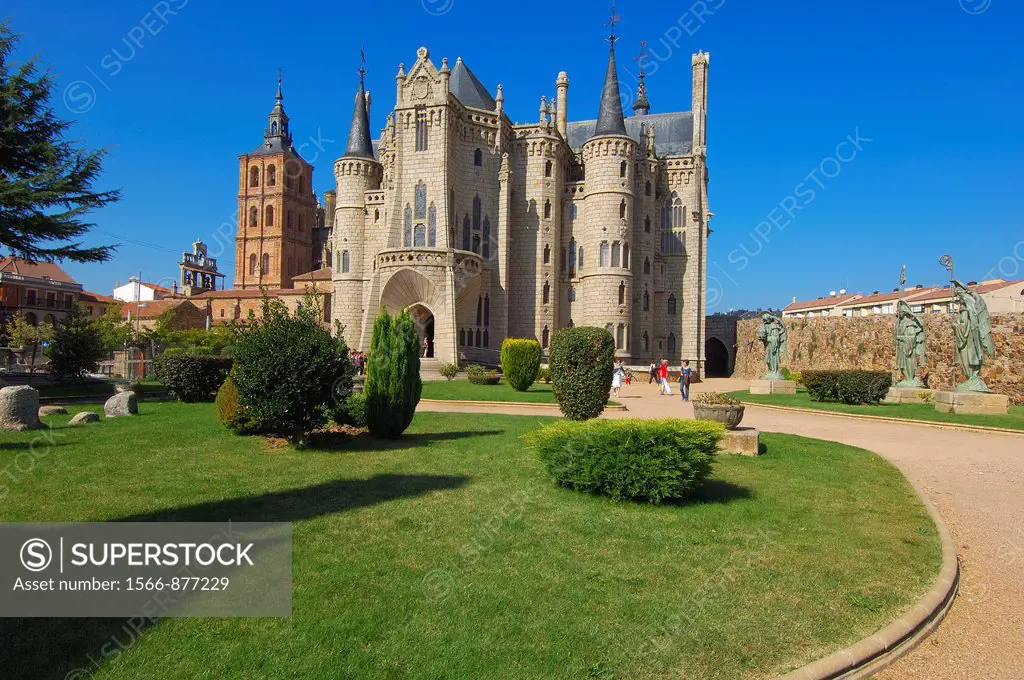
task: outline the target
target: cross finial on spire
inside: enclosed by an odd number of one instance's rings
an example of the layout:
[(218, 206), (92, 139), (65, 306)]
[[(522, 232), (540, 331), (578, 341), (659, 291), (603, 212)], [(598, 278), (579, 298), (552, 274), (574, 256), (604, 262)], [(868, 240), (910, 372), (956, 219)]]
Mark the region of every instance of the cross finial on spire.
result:
[(607, 40), (613, 49), (615, 43), (618, 39), (615, 34), (615, 27), (621, 20), (621, 15), (616, 13), (614, 1), (611, 6), (611, 14), (609, 22), (605, 23), (607, 28), (608, 26), (611, 30), (609, 38)]
[(279, 101), (283, 99), (282, 89), (283, 71), (279, 66), (276, 99)]
[(641, 78), (645, 75), (643, 61), (647, 55), (646, 46), (647, 48), (647, 41), (641, 40), (640, 43), (640, 53), (633, 58), (638, 64), (640, 69), (639, 74)]
[(358, 70), (360, 77), (360, 81), (361, 85), (364, 84), (365, 76), (367, 72), (366, 66), (365, 43), (361, 48), (360, 52), (361, 64)]

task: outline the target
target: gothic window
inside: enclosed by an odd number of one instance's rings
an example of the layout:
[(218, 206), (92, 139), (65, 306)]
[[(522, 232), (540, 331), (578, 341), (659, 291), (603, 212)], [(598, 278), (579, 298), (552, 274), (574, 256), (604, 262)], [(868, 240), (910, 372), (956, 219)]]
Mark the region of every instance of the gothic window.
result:
[(428, 212), (428, 223), (427, 246), (431, 248), (435, 248), (437, 239), (436, 236), (437, 232), (436, 221), (437, 213), (436, 208), (432, 203)]
[(484, 311), (483, 326), (488, 327), (490, 323), (490, 301), (489, 294), (484, 296)]
[(486, 329), (484, 329), (483, 334), (483, 347), (485, 348), (489, 348), (489, 331)]
[(475, 166), (483, 166), (483, 161), (482, 150), (478, 148), (474, 153), (474, 162), (473, 160)]
[(269, 186), (276, 186), (276, 166), (272, 164), (267, 167), (266, 174), (266, 184)]
[(460, 328), (459, 333), (459, 346), (466, 346), (466, 334), (464, 328)]
[(482, 214), (482, 205), (480, 197), (476, 196), (473, 202), (473, 232), (479, 232), (481, 228)]
[(342, 251), (341, 264), (342, 273), (349, 273), (350, 269), (350, 255), (348, 250)]
[(649, 311), (650, 305), (650, 297), (649, 293), (646, 289), (643, 294), (642, 301), (642, 311)]
[(545, 165), (545, 177), (551, 177), (552, 175), (552, 163), (551, 161), (547, 161)]
[(624, 282), (620, 282), (620, 285), (618, 291), (618, 304), (622, 306), (625, 302), (625, 294), (626, 288)]
[(491, 243), (490, 232), (491, 230), (489, 218), (485, 218), (483, 222), (483, 230), (482, 257), (486, 260), (490, 259)]
[(249, 258), (249, 275), (256, 275), (257, 269), (257, 262), (258, 260), (256, 254), (251, 254)]
[(415, 145), (415, 151), (425, 151), (428, 147), (428, 138), (427, 113), (425, 109), (421, 107), (416, 110)]
[(626, 177), (627, 171), (627, 165), (626, 161), (622, 161), (620, 164), (620, 177)]
[(584, 268), (584, 249), (581, 245), (578, 250), (577, 267), (578, 271), (582, 271)]
[(543, 252), (543, 264), (549, 264), (550, 260), (551, 250), (549, 245), (545, 245)]
[(617, 328), (616, 340), (616, 344), (617, 348), (621, 349), (625, 349), (625, 328), (624, 324), (619, 324)]
[(478, 328), (476, 329), (475, 346), (480, 347), (482, 346), (481, 329)]
[(574, 238), (570, 240), (569, 249), (569, 262), (568, 266), (571, 271), (576, 269), (577, 262), (576, 255), (576, 242)]
[(645, 275), (649, 275), (651, 271), (651, 267), (649, 258), (645, 257), (644, 265), (643, 268), (643, 272)]
[(418, 220), (425, 219), (427, 211), (427, 186), (421, 181), (415, 186), (415, 212), (414, 217)]
[(337, 273), (341, 273), (341, 268), (342, 260), (340, 251), (339, 250), (335, 259), (335, 270)]
[(258, 187), (259, 183), (259, 167), (253, 166), (250, 170), (250, 178), (249, 187)]
[(261, 275), (269, 275), (270, 271), (270, 255), (265, 253), (262, 257), (262, 262)]
[(478, 298), (478, 302), (476, 318), (476, 325), (478, 326), (482, 325), (483, 309), (483, 298), (482, 296)]
[(620, 267), (620, 243), (616, 241), (612, 244), (611, 257), (611, 267)]
[(462, 245), (462, 249), (466, 251), (471, 251), (471, 234), (470, 219), (467, 213), (464, 219), (463, 224)]
[(414, 247), (421, 248), (426, 246), (426, 228), (424, 224), (420, 223), (414, 227)]
[(255, 207), (250, 207), (249, 214), (249, 223), (251, 227), (258, 227), (258, 209)]
[(264, 212), (264, 226), (269, 227), (274, 227), (274, 208), (271, 204), (271, 206), (267, 206)]
[(650, 230), (651, 224), (650, 217), (646, 215), (645, 220), (644, 226), (645, 230), (645, 233), (650, 233), (651, 229)]
[(667, 312), (669, 316), (674, 316), (676, 313), (676, 309), (677, 303), (676, 298), (674, 294), (670, 294), (667, 304)]
[(542, 304), (548, 304), (550, 299), (550, 283), (545, 283), (543, 287), (543, 291)]
[(674, 333), (669, 333), (667, 340), (667, 351), (670, 356), (674, 355), (676, 351), (676, 338)]
[(645, 185), (645, 196), (651, 196), (652, 186), (650, 181), (647, 181)]
[(609, 245), (607, 241), (603, 241), (600, 245), (599, 256), (599, 267), (604, 267), (608, 265), (609, 255)]
[(407, 248), (412, 246), (412, 209), (407, 203), (404, 213), (403, 247)]
[(567, 300), (570, 302), (576, 302), (576, 292), (575, 288), (571, 287), (568, 289)]
[(643, 343), (643, 349), (645, 352), (649, 351), (649, 333), (645, 330), (642, 335)]
[(630, 268), (630, 249), (628, 244), (623, 244), (622, 259), (622, 264), (623, 268)]
[(560, 251), (560, 272), (566, 272), (567, 261), (566, 248), (562, 247)]
[(481, 253), (481, 237), (479, 233), (474, 233), (472, 237), (472, 252), (479, 254)]
[(578, 213), (578, 209), (577, 205), (573, 204), (570, 209), (570, 220), (575, 220), (577, 217)]
[(545, 202), (544, 211), (544, 219), (550, 219), (552, 210), (551, 204), (550, 200)]
[(271, 131), (272, 135), (276, 135), (278, 130), (278, 125), (276, 121), (271, 123)]
[(620, 203), (620, 208), (619, 213), (620, 219), (626, 219), (626, 203), (623, 199)]
[(542, 348), (546, 349), (549, 345), (550, 334), (549, 327), (545, 326), (542, 332)]

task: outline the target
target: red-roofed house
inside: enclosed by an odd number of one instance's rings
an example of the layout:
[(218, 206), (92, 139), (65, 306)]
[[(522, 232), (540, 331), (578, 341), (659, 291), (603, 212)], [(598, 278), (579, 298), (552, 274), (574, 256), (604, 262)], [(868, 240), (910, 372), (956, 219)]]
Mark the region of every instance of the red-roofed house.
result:
[(833, 293), (826, 297), (822, 297), (815, 300), (801, 301), (794, 300), (782, 310), (782, 317), (787, 318), (796, 318), (828, 316), (836, 316), (838, 306), (861, 297), (861, 293), (847, 293), (842, 290), (839, 294)]
[(115, 287), (113, 291), (113, 297), (118, 300), (125, 302), (150, 301), (161, 300), (172, 296), (173, 292), (171, 289), (158, 284), (143, 282), (132, 276), (125, 284)]
[(75, 309), (82, 291), (82, 285), (76, 282), (57, 264), (46, 262), (29, 262), (19, 258), (7, 256), (0, 260), (0, 323), (6, 323), (7, 319), (16, 314), (22, 315), (33, 325), (43, 322), (54, 324), (60, 321), (70, 312)]
[(133, 326), (137, 323), (142, 330), (151, 330), (155, 328), (159, 318), (166, 313), (169, 329), (176, 330), (201, 329), (206, 327), (206, 313), (190, 301), (185, 299), (174, 299), (123, 303), (121, 307), (121, 316), (123, 320), (130, 322)]

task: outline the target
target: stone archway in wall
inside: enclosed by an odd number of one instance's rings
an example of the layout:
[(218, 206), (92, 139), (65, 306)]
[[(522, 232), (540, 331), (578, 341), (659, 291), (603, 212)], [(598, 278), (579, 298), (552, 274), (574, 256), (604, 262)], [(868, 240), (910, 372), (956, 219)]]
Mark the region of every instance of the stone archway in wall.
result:
[(705, 347), (705, 377), (712, 378), (728, 377), (731, 375), (730, 366), (730, 359), (728, 349), (724, 343), (716, 337), (711, 337), (706, 340)]
[(455, 346), (451, 331), (445, 331), (453, 322), (448, 311), (449, 307), (445, 300), (445, 282), (433, 280), (422, 272), (409, 268), (403, 268), (393, 274), (384, 286), (380, 303), (390, 314), (395, 315), (408, 309), (416, 325), (421, 345), (420, 357), (423, 357), (422, 340), (427, 339), (427, 356), (444, 362), (455, 361)]

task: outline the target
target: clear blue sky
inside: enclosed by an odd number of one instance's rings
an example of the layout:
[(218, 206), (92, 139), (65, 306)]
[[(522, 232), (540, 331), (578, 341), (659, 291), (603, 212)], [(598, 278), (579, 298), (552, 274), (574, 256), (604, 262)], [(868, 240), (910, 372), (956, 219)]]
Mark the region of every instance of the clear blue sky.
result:
[[(649, 3), (619, 1), (620, 71), (633, 68), (640, 39), (649, 41), (658, 68), (648, 80), (653, 112), (690, 109), (691, 51), (711, 51), (708, 140), (713, 235), (709, 247), (709, 303), (715, 309), (772, 306), (845, 288), (868, 291), (895, 287), (900, 265), (907, 262), (910, 283), (937, 283), (946, 278), (936, 259), (949, 251), (964, 278), (979, 279), (993, 272), (1024, 279), (1024, 40), (1024, 8), (1018, 0), (793, 1), (720, 0)], [(570, 118), (595, 116), (606, 57), (606, 4), (525, 0), (504, 6), (467, 0), (405, 0), (363, 3), (212, 0), (110, 0), (101, 4), (71, 0), (8, 0), (3, 7), (24, 37), (18, 57), (37, 54), (58, 73), (58, 111), (75, 121), (74, 136), (110, 150), (102, 187), (123, 187), (123, 201), (95, 214), (97, 243), (123, 242), (115, 259), (104, 265), (66, 265), (89, 289), (105, 293), (139, 269), (148, 281), (177, 276), (177, 256), (198, 236), (218, 251), (233, 233), (237, 186), (237, 156), (259, 145), (280, 65), (296, 144), (308, 141), (305, 156), (314, 163), (317, 192), (330, 188), (332, 161), (343, 152), (361, 44), (365, 42), (374, 101), (372, 128), (378, 131), (394, 101), (394, 76), (399, 62), (414, 63), (417, 46), (426, 44), (436, 62), (461, 56), (491, 91), (502, 82), (512, 120), (534, 121), (540, 95), (553, 95), (558, 71), (570, 73)], [(233, 247), (221, 253), (222, 271), (233, 272)], [(837, 144), (858, 132), (864, 140), (837, 150)], [(703, 5), (715, 12), (696, 17)]]

